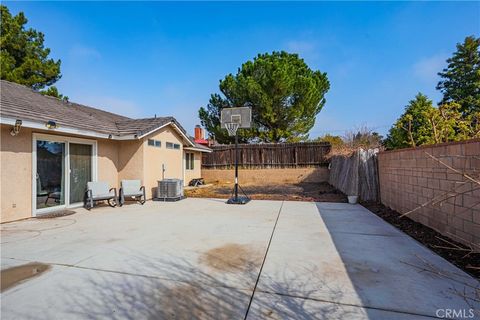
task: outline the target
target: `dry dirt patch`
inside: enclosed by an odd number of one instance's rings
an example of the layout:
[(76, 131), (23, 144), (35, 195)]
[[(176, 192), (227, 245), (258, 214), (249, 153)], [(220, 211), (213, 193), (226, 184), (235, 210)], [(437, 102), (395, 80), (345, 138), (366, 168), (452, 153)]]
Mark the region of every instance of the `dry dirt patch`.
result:
[[(290, 183), (278, 184), (241, 184), (242, 188), (248, 196), (255, 200), (275, 200), (298, 201), (334, 202), (347, 202), (346, 196), (328, 183), (324, 182), (322, 183), (302, 183), (294, 184)], [(185, 190), (186, 197), (213, 198), (230, 198), (233, 188), (233, 183), (216, 183), (211, 186), (193, 189)]]
[(38, 276), (52, 267), (46, 264), (40, 263), (29, 263), (23, 265), (12, 267), (1, 271), (1, 286), (0, 293), (18, 284), (34, 277)]
[(206, 265), (218, 271), (235, 271), (252, 269), (253, 268), (261, 263), (262, 256), (258, 251), (253, 249), (251, 246), (232, 243), (223, 246), (214, 248), (202, 254), (199, 260), (202, 264)]

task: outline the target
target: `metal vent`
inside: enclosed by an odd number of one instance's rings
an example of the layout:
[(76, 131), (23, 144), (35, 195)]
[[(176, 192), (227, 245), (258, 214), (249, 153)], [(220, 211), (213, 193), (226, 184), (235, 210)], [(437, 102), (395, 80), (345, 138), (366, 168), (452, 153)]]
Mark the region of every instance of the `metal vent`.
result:
[(183, 188), (183, 180), (179, 179), (163, 179), (165, 180), (158, 181), (158, 185), (157, 192), (155, 200), (172, 201), (179, 200), (184, 197)]

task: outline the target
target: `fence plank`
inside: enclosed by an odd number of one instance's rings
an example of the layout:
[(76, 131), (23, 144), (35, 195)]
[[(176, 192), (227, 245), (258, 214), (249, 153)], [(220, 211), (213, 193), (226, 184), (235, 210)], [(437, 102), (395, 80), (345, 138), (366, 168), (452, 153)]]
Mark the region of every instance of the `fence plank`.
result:
[[(331, 151), (331, 144), (323, 142), (299, 143), (243, 144), (239, 144), (239, 166), (246, 168), (274, 168), (328, 166), (327, 154)], [(212, 146), (213, 153), (203, 153), (202, 164), (202, 168), (211, 169), (225, 169), (230, 168), (234, 165), (235, 153), (235, 145), (220, 145)]]

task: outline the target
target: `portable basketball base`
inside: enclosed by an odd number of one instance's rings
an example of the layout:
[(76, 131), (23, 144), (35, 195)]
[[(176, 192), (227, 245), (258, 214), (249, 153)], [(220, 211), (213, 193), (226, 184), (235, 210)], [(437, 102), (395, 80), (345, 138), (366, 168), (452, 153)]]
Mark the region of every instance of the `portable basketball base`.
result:
[[(238, 108), (226, 108), (222, 109), (221, 114), (221, 127), (227, 129), (229, 136), (235, 136), (235, 184), (232, 193), (231, 197), (227, 200), (227, 204), (246, 204), (251, 200), (241, 187), (238, 182), (238, 159), (239, 155), (238, 142), (238, 128), (250, 128), (251, 124), (251, 109), (247, 107), (240, 107)], [(239, 188), (243, 194), (243, 196), (239, 196)]]

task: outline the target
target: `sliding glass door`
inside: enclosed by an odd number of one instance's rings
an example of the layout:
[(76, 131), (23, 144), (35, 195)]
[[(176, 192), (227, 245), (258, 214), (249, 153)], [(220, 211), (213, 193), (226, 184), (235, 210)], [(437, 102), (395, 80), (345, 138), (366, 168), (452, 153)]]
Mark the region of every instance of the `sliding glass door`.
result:
[(87, 182), (92, 181), (92, 145), (71, 143), (69, 145), (70, 173), (70, 192), (69, 196), (70, 200), (70, 204), (79, 203), (83, 202), (86, 189)]
[(66, 158), (65, 143), (41, 140), (36, 140), (36, 147), (37, 160), (36, 167), (36, 208), (39, 209), (58, 206), (65, 204), (65, 162)]
[(77, 206), (83, 204), (87, 182), (96, 180), (96, 142), (92, 140), (39, 134), (34, 134), (33, 148), (34, 146), (33, 177), (34, 184), (33, 189), (34, 215), (45, 213), (50, 211), (72, 206)]

